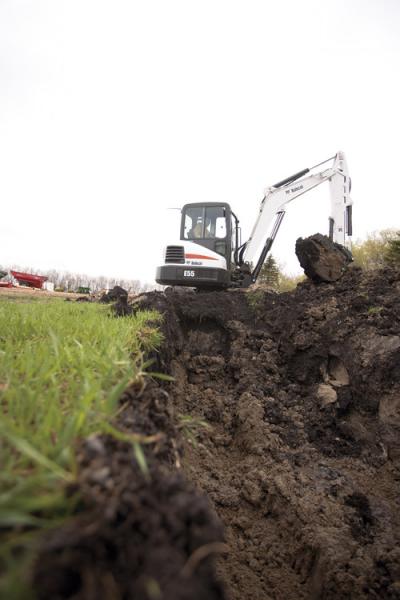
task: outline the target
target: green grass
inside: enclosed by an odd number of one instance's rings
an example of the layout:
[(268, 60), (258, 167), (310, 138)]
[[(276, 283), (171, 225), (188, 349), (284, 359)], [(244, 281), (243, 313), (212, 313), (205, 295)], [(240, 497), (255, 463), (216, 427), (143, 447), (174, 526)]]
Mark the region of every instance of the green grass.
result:
[(160, 344), (160, 333), (147, 323), (160, 317), (154, 313), (143, 312), (131, 317), (117, 318), (111, 316), (108, 307), (95, 304), (66, 303), (62, 301), (20, 303), (0, 300), (0, 573), (0, 597), (28, 597), (20, 572), (25, 558), (29, 561), (30, 553), (26, 550), (34, 546), (38, 532), (60, 523), (74, 511), (76, 498), (66, 498), (65, 486), (76, 479), (75, 447), (78, 439), (96, 432), (112, 432), (110, 425), (119, 407), (119, 398), (128, 385), (142, 377), (143, 353)]

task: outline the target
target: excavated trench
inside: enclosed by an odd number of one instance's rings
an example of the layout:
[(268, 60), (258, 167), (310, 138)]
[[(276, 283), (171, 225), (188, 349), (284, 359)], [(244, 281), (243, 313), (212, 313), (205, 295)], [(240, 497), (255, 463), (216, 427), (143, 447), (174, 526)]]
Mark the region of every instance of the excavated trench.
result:
[(163, 315), (164, 345), (155, 358), (158, 370), (172, 374), (175, 382), (150, 385), (144, 390), (130, 389), (122, 399), (128, 408), (121, 414), (121, 426), (152, 440), (145, 446), (150, 475), (141, 472), (127, 444), (100, 437), (88, 441), (82, 446), (80, 487), (85, 501), (80, 521), (48, 537), (36, 569), (35, 581), (42, 598), (130, 598), (259, 600), (301, 598), (400, 598), (400, 271), (388, 269), (366, 274), (353, 267), (335, 284), (303, 282), (293, 293), (251, 292), (213, 292), (202, 294), (185, 291), (145, 294), (134, 307), (158, 309)]

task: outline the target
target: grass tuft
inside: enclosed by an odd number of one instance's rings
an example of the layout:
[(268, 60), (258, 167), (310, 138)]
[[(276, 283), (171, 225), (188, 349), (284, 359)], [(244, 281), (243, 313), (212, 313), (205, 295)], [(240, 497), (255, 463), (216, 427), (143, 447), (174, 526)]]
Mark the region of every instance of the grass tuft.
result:
[[(2, 300), (0, 304), (0, 528), (0, 597), (26, 598), (27, 589), (18, 570), (29, 555), (26, 551), (34, 546), (36, 538), (32, 533), (57, 525), (73, 513), (77, 500), (64, 493), (65, 486), (77, 479), (75, 449), (78, 440), (94, 433), (107, 433), (118, 436), (118, 431), (110, 425), (119, 408), (119, 398), (128, 385), (143, 375), (143, 353), (153, 350), (160, 344), (160, 333), (149, 322), (156, 323), (161, 317), (153, 312), (144, 312), (122, 319), (111, 318), (109, 307), (95, 304), (83, 304), (55, 301), (43, 303), (36, 302), (22, 303)], [(147, 467), (141, 446), (142, 440), (132, 439), (136, 459), (145, 473)]]

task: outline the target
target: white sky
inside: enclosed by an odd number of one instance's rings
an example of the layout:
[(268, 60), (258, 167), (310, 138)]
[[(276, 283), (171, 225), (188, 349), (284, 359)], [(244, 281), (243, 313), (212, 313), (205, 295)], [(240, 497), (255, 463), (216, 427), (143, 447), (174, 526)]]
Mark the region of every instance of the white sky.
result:
[[(400, 1), (396, 0), (126, 0), (0, 0), (0, 264), (16, 263), (41, 269), (54, 268), (153, 282), (155, 268), (160, 262), (162, 245), (178, 238), (178, 227), (170, 226), (177, 214), (166, 210), (189, 202), (228, 201), (241, 220), (244, 238), (248, 237), (266, 186), (335, 154), (338, 149), (345, 151), (353, 183), (354, 235), (361, 238), (373, 230), (400, 226), (400, 197), (398, 186), (400, 131)], [(291, 273), (299, 270), (293, 248), (297, 237), (327, 231), (329, 187), (323, 187), (294, 201), (283, 223), (273, 253)]]

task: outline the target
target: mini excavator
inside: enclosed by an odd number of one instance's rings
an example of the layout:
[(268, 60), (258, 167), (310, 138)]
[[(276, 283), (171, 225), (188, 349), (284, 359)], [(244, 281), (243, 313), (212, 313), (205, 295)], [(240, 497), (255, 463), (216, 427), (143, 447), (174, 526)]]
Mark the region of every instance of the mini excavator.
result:
[(339, 151), (336, 155), (310, 168), (305, 169), (267, 188), (260, 205), (259, 213), (250, 236), (246, 243), (241, 243), (241, 232), (238, 219), (229, 204), (220, 202), (191, 203), (183, 206), (181, 213), (180, 241), (166, 247), (164, 253), (164, 263), (157, 268), (156, 278), (158, 284), (171, 286), (187, 286), (202, 289), (246, 288), (255, 283), (265, 260), (272, 246), (284, 217), (286, 206), (295, 199), (328, 180), (330, 186), (331, 214), (329, 218), (329, 238), (347, 251), (351, 248), (352, 222), (351, 182), (344, 153)]

